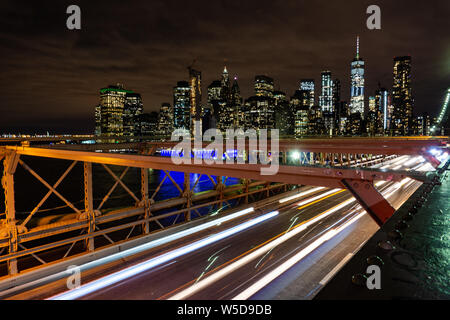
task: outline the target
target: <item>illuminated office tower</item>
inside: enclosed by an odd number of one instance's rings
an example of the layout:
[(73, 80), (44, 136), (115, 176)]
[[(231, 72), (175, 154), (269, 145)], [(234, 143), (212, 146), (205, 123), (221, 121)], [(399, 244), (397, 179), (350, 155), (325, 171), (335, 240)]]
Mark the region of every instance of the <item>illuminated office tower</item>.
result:
[(294, 133), (296, 137), (300, 137), (308, 135), (309, 118), (308, 118), (310, 106), (311, 99), (311, 90), (306, 89), (304, 90), (296, 90), (290, 101), (294, 116)]
[(346, 135), (347, 133), (347, 128), (349, 127), (348, 123), (349, 119), (349, 116), (348, 105), (346, 101), (340, 101), (335, 111), (336, 113), (336, 120), (337, 118), (336, 125), (336, 129), (338, 134), (341, 135)]
[(221, 86), (222, 87), (221, 94), (222, 100), (228, 103), (228, 102), (230, 99), (230, 86), (229, 75), (226, 67), (225, 65), (223, 72), (222, 71)]
[(95, 133), (93, 133), (97, 136), (100, 136), (101, 134), (101, 106), (100, 104), (96, 106), (95, 107)]
[(308, 135), (323, 135), (327, 133), (325, 127), (323, 114), (321, 106), (314, 106), (309, 108), (308, 113)]
[(158, 117), (158, 130), (159, 134), (164, 135), (171, 135), (171, 134), (173, 130), (173, 119), (174, 113), (171, 104), (166, 102), (167, 103), (162, 103)]
[[(218, 119), (218, 123), (217, 128), (223, 131), (227, 129), (231, 129), (234, 127), (236, 120), (236, 106), (232, 105), (231, 100), (230, 84), (229, 75), (226, 67), (224, 67), (220, 83), (221, 83), (220, 99), (219, 106)], [(234, 89), (239, 91), (239, 87), (235, 88)]]
[(334, 122), (334, 112), (333, 89), (333, 82), (331, 78), (331, 71), (323, 71), (321, 75), (321, 81), (322, 89), (321, 94), (319, 98), (319, 105), (321, 108), (326, 134), (332, 135), (335, 127)]
[(275, 121), (273, 104), (271, 103), (270, 99), (264, 96), (252, 96), (246, 100), (244, 105), (245, 119), (245, 129), (255, 129), (257, 132), (261, 129), (272, 129), (276, 127), (274, 127)]
[(413, 111), (413, 102), (411, 86), (411, 56), (394, 57), (393, 78), (392, 103), (394, 108), (392, 116), (392, 131), (394, 135), (406, 135), (410, 134), (410, 128)]
[[(325, 119), (326, 126), (328, 129), (328, 133), (331, 134), (339, 134), (339, 112), (341, 100), (341, 85), (340, 80), (336, 78), (332, 83), (332, 111), (328, 113), (327, 117), (330, 119)], [(333, 130), (330, 133), (329, 129)]]
[(378, 120), (377, 113), (377, 100), (375, 96), (369, 96), (368, 102), (369, 102), (368, 108), (369, 108), (368, 112), (366, 117), (367, 123), (366, 129), (369, 136), (373, 136), (376, 134), (377, 130), (377, 118)]
[(141, 128), (139, 124), (138, 118), (141, 113), (142, 115), (143, 108), (141, 95), (138, 93), (127, 93), (125, 96), (125, 102), (123, 110), (123, 135), (132, 137), (133, 136), (141, 136)]
[(255, 94), (256, 95), (249, 98), (245, 101), (243, 113), (245, 111), (245, 122), (246, 128), (258, 130), (261, 129), (270, 129), (275, 128), (275, 112), (273, 95), (274, 89), (274, 82), (272, 78), (262, 75), (256, 75), (254, 84)]
[(190, 105), (191, 97), (191, 89), (188, 82), (184, 81), (179, 81), (174, 89), (174, 104), (173, 102), (174, 110), (174, 118), (173, 116), (174, 124), (174, 129), (178, 129), (182, 128), (190, 130), (191, 118), (191, 109)]
[(378, 133), (383, 134), (387, 133), (389, 129), (389, 125), (391, 116), (389, 111), (390, 99), (390, 95), (387, 89), (381, 87), (377, 90), (375, 95), (376, 99), (376, 108), (378, 117), (377, 121), (378, 125)]
[(122, 136), (124, 132), (123, 123), (124, 109), (125, 101), (125, 97), (127, 93), (133, 93), (133, 91), (124, 89), (123, 85), (117, 84), (119, 85), (113, 86), (111, 85), (106, 88), (100, 89), (100, 112), (101, 126), (100, 130), (102, 135), (111, 136)]
[(331, 72), (329, 71), (323, 71), (321, 74), (321, 94), (319, 97), (319, 105), (321, 108), (323, 113), (324, 112), (332, 112), (333, 108), (333, 82), (331, 78)]
[(422, 113), (424, 114), (413, 117), (412, 126), (412, 130), (411, 130), (414, 135), (424, 136), (425, 135), (429, 135), (430, 130), (429, 130), (431, 122), (431, 118), (429, 117), (427, 113)]
[(314, 79), (302, 79), (300, 82), (300, 84), (299, 89), (303, 91), (308, 91), (309, 97), (310, 97), (309, 106), (310, 107), (314, 106), (315, 100), (315, 83)]
[(190, 107), (191, 121), (191, 126), (190, 131), (191, 129), (192, 134), (195, 134), (195, 126), (193, 125), (193, 121), (201, 121), (202, 107), (201, 103), (202, 103), (201, 79), (201, 72), (188, 67), (189, 73), (190, 98)]
[(280, 91), (274, 91), (273, 96), (274, 100), (275, 122), (275, 128), (279, 130), (279, 134), (282, 136), (286, 136), (294, 134), (294, 114), (292, 110), (284, 92)]
[(219, 111), (220, 104), (222, 100), (222, 85), (220, 80), (215, 80), (208, 86), (207, 91), (207, 105), (213, 114), (218, 115)]
[(240, 127), (244, 125), (244, 117), (242, 109), (242, 105), (243, 101), (242, 96), (241, 98), (240, 88), (237, 81), (238, 80), (237, 76), (234, 76), (230, 94), (230, 101), (229, 101), (233, 115), (234, 127), (236, 128)]
[(332, 83), (332, 111), (335, 113), (339, 106), (341, 99), (341, 85), (340, 80), (336, 78)]
[(152, 137), (156, 135), (157, 134), (158, 126), (158, 113), (156, 112), (152, 112), (150, 113), (144, 113), (140, 114), (138, 118), (139, 120), (139, 125), (141, 129), (141, 135), (144, 136)]
[(273, 97), (274, 86), (274, 82), (272, 78), (262, 75), (256, 75), (255, 78), (254, 86), (255, 90), (255, 95), (257, 96), (271, 98)]
[(356, 55), (351, 64), (351, 81), (350, 108), (350, 114), (360, 113), (362, 119), (364, 117), (364, 61), (359, 55), (359, 37), (357, 37)]

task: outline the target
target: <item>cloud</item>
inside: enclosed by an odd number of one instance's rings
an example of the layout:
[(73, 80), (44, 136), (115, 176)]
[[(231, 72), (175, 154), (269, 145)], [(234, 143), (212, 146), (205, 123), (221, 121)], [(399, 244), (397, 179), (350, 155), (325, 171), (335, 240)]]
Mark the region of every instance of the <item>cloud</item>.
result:
[(382, 11), (382, 31), (370, 31), (365, 28), (365, 9), (372, 3), (368, 1), (214, 1), (151, 1), (122, 2), (100, 1), (77, 1), (82, 11), (82, 31), (70, 31), (65, 28), (65, 9), (72, 2), (66, 1), (3, 1), (0, 5), (0, 43), (2, 76), (0, 80), (1, 110), (7, 115), (0, 120), (0, 128), (27, 126), (35, 128), (46, 125), (49, 129), (62, 128), (92, 132), (93, 107), (99, 102), (98, 89), (119, 82), (142, 94), (146, 111), (157, 110), (162, 102), (172, 102), (172, 88), (178, 80), (187, 80), (186, 66), (197, 58), (195, 67), (202, 71), (204, 93), (211, 81), (220, 77), (225, 58), (230, 75), (238, 74), (242, 94), (247, 97), (253, 94), (253, 79), (255, 74), (266, 74), (274, 77), (276, 86), (291, 96), (302, 78), (315, 78), (318, 87), (321, 70), (328, 69), (342, 82), (342, 99), (348, 99), (350, 62), (354, 55), (356, 34), (361, 35), (361, 53), (366, 62), (366, 95), (372, 95), (379, 81), (383, 86), (390, 87), (392, 80), (392, 57), (411, 53), (413, 57), (413, 90), (416, 100), (416, 112), (436, 110), (449, 83), (449, 23), (447, 17), (449, 5), (447, 0), (413, 3), (405, 0), (393, 1), (377, 1)]

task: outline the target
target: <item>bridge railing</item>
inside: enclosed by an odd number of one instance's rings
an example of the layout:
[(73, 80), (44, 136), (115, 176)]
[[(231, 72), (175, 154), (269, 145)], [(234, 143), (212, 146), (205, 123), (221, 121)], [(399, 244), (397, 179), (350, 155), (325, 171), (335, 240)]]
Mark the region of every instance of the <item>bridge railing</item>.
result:
[[(84, 159), (71, 161), (55, 183), (49, 183), (28, 160), (39, 156), (22, 156), (16, 152), (4, 149), (2, 154), (3, 160), (3, 176), (2, 181), (5, 197), (5, 210), (0, 229), (0, 264), (6, 265), (2, 275), (13, 275), (30, 268), (86, 252), (91, 252), (97, 248), (138, 237), (210, 214), (218, 214), (224, 207), (228, 209), (241, 204), (249, 203), (282, 191), (287, 191), (289, 184), (241, 179), (238, 184), (227, 185), (227, 177), (199, 174), (191, 182), (191, 175), (185, 172), (182, 184), (172, 177), (173, 171), (161, 170), (164, 176), (154, 190), (149, 190), (149, 169), (130, 164), (117, 166)], [(27, 183), (18, 183), (14, 179), (17, 166), (31, 175), (48, 190), (42, 198), (24, 217), (18, 218), (15, 207), (15, 192), (17, 188), (27, 188)], [(83, 207), (72, 201), (57, 188), (81, 164), (82, 170), (81, 186), (83, 201)], [(51, 223), (51, 219), (41, 219), (48, 222), (40, 225), (36, 223), (41, 216), (41, 209), (50, 196), (56, 197), (63, 202), (66, 211), (59, 220)], [(96, 184), (93, 178), (93, 166), (103, 169), (112, 179), (112, 184), (106, 193), (99, 198), (94, 199), (94, 188)], [(118, 188), (122, 188), (133, 204), (123, 208), (106, 208), (106, 203), (111, 199), (113, 192)], [(136, 192), (123, 181), (131, 167), (138, 171), (140, 190)], [(180, 194), (176, 197), (163, 200), (157, 200), (166, 182)], [(193, 192), (202, 177), (211, 180), (211, 189), (203, 192)], [(31, 188), (27, 192), (34, 192)]]

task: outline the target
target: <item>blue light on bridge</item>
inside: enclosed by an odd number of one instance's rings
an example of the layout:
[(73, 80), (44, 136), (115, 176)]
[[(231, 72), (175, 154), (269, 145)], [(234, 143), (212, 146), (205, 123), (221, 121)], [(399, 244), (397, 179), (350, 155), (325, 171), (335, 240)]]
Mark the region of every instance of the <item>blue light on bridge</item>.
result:
[[(216, 150), (212, 150), (202, 149), (198, 150), (194, 149), (195, 150), (192, 150), (190, 158), (205, 159), (217, 159), (217, 154)], [(160, 155), (166, 157), (183, 157), (184, 155), (183, 151), (181, 150), (163, 149), (160, 150)], [(228, 158), (232, 159), (236, 159), (238, 156), (238, 151), (236, 150), (227, 150), (227, 151), (223, 153), (222, 159), (225, 160)]]

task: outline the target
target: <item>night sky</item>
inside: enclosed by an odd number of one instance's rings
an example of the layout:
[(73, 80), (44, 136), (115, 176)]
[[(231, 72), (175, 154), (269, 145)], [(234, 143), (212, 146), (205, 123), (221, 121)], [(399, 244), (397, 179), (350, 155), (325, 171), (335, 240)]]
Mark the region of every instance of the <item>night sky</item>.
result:
[[(145, 112), (158, 111), (162, 101), (173, 103), (172, 90), (178, 80), (187, 80), (187, 67), (196, 58), (194, 68), (202, 71), (203, 91), (203, 102), (206, 102), (206, 89), (212, 80), (218, 79), (225, 63), (231, 76), (237, 75), (243, 98), (253, 95), (253, 79), (256, 74), (264, 74), (275, 78), (275, 87), (292, 96), (301, 78), (315, 78), (317, 94), (320, 88), (320, 71), (330, 69), (333, 77), (342, 80), (342, 99), (349, 101), (350, 63), (355, 54), (356, 35), (360, 35), (360, 53), (366, 64), (366, 105), (368, 96), (373, 94), (379, 82), (390, 90), (392, 83), (393, 56), (412, 55), (413, 93), (416, 113), (427, 111), (433, 115), (437, 114), (446, 89), (450, 86), (450, 0), (418, 1), (397, 0), (381, 1), (317, 1), (233, 0), (181, 1), (157, 0), (139, 1), (34, 1), (2, 0), (0, 4), (0, 109), (0, 133), (11, 132), (92, 133), (94, 125), (94, 107), (99, 101), (99, 89), (110, 84), (123, 83), (126, 87), (142, 94)], [(74, 3), (81, 7), (82, 29), (78, 31), (66, 29), (66, 7)], [(381, 30), (367, 30), (366, 25), (366, 7), (374, 3), (381, 7)]]

